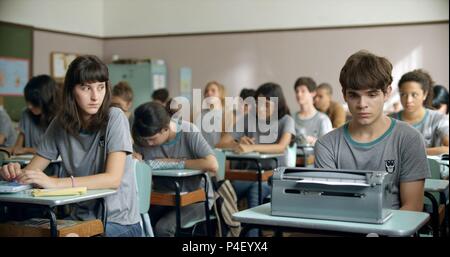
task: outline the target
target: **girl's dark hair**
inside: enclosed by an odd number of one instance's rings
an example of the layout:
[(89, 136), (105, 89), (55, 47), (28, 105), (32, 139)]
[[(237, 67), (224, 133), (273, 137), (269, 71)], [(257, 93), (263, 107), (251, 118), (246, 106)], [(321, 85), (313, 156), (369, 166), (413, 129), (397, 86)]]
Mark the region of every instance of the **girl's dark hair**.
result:
[(50, 76), (46, 75), (40, 75), (33, 77), (29, 80), (24, 89), (25, 100), (35, 107), (40, 108), (42, 113), (38, 116), (35, 116), (32, 112), (28, 110), (28, 112), (31, 116), (33, 121), (35, 124), (44, 128), (47, 128), (50, 123), (56, 115), (59, 107), (59, 90), (56, 83)]
[(416, 82), (420, 85), (422, 90), (427, 96), (423, 103), (425, 107), (426, 106), (431, 106), (431, 102), (433, 98), (433, 93), (432, 86), (434, 83), (429, 73), (421, 69), (418, 69), (411, 71), (404, 74), (399, 81), (398, 84), (399, 89), (401, 89), (402, 85), (407, 82)]
[(145, 146), (144, 140), (141, 138), (146, 137), (151, 137), (162, 131), (164, 128), (168, 128), (171, 119), (165, 107), (158, 103), (152, 102), (142, 104), (134, 110), (134, 119), (131, 132), (133, 139), (136, 144), (141, 146)]
[(339, 79), (342, 89), (343, 94), (345, 95), (347, 89), (359, 90), (372, 89), (379, 89), (385, 94), (386, 94), (388, 86), (390, 86), (393, 80), (391, 75), (393, 67), (389, 60), (383, 57), (377, 56), (365, 50), (361, 50), (353, 54), (349, 57), (341, 70)]
[(447, 115), (449, 112), (449, 94), (448, 90), (444, 87), (440, 85), (435, 85), (433, 88), (433, 94), (432, 107), (436, 109), (439, 109), (443, 103), (447, 105)]
[[(109, 117), (109, 109), (111, 102), (111, 90), (109, 80), (109, 75), (107, 66), (97, 57), (92, 55), (84, 55), (76, 58), (70, 64), (65, 77), (63, 90), (62, 101), (63, 101), (62, 110), (59, 116), (59, 121), (64, 129), (70, 134), (76, 136), (78, 135), (81, 129), (91, 132), (96, 132), (106, 127)], [(105, 95), (101, 106), (97, 113), (87, 122), (83, 122), (80, 116), (78, 106), (75, 99), (74, 92), (75, 85), (82, 85), (86, 83), (94, 83), (96, 82), (105, 82)]]
[(263, 96), (270, 100), (270, 97), (277, 97), (278, 99), (278, 119), (280, 119), (286, 115), (290, 115), (290, 112), (285, 99), (281, 86), (275, 83), (270, 82), (262, 85), (257, 89), (255, 94), (256, 100), (257, 102), (257, 97)]
[(255, 98), (256, 94), (255, 96), (256, 91), (253, 89), (249, 89), (245, 88), (240, 91), (240, 95), (239, 95), (244, 101), (247, 97), (251, 97)]

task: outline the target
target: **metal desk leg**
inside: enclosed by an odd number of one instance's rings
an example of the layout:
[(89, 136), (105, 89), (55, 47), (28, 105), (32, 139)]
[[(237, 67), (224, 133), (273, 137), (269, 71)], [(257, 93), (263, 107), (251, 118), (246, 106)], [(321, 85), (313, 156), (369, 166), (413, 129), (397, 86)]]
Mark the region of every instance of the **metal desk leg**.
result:
[(47, 211), (49, 212), (50, 216), (50, 227), (51, 237), (57, 237), (57, 221), (56, 216), (54, 212), (52, 207), (48, 207)]
[(258, 174), (257, 179), (258, 177), (258, 204), (261, 205), (262, 203), (262, 171), (263, 173), (262, 167), (259, 161), (257, 159), (256, 162)]
[(438, 208), (439, 206), (437, 201), (434, 196), (430, 193), (426, 191), (424, 193), (427, 198), (432, 202), (432, 210), (433, 212), (431, 216), (432, 220), (433, 233), (433, 237), (438, 237), (439, 235), (439, 215)]
[(204, 173), (203, 172), (202, 177), (205, 181), (204, 187), (205, 195), (205, 214), (207, 230), (207, 234), (210, 238), (212, 235), (212, 228), (210, 220), (209, 209), (208, 189), (208, 182), (206, 173)]
[(100, 204), (102, 212), (101, 216), (102, 215), (101, 219), (103, 224), (104, 230), (104, 235), (106, 232), (107, 216), (106, 204), (104, 198), (98, 199), (100, 200)]
[(446, 229), (448, 225), (448, 210), (447, 201), (446, 197), (445, 192), (439, 192), (441, 201), (444, 205), (444, 218), (440, 233), (443, 237), (447, 237), (447, 229)]
[(175, 187), (175, 193), (176, 207), (175, 205), (176, 211), (176, 228), (175, 235), (177, 238), (180, 234), (181, 228), (181, 214), (180, 191), (180, 186), (178, 182), (179, 181), (174, 181)]

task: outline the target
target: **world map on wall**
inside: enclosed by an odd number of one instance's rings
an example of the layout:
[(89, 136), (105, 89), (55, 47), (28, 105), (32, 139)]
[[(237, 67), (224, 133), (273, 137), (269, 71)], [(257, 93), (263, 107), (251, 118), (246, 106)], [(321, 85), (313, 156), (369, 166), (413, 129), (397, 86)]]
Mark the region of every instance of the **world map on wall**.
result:
[(29, 78), (29, 61), (26, 59), (10, 58), (4, 57), (0, 57), (0, 95), (5, 96), (18, 96), (23, 95), (23, 91), (26, 84)]

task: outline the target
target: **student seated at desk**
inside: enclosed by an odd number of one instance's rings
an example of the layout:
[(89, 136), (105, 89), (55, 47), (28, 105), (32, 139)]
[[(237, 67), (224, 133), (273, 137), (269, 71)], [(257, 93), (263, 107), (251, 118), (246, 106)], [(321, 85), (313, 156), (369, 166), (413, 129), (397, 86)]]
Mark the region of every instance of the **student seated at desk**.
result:
[(121, 81), (113, 87), (112, 92), (112, 97), (111, 102), (113, 107), (114, 106), (120, 108), (125, 114), (127, 118), (131, 120), (132, 119), (130, 110), (132, 106), (133, 96), (133, 91), (129, 84), (125, 81)]
[[(160, 168), (184, 169), (193, 169), (213, 172), (217, 172), (218, 166), (217, 161), (212, 150), (195, 125), (183, 120), (175, 120), (171, 119), (166, 109), (159, 103), (150, 102), (141, 105), (135, 110), (134, 115), (135, 118), (132, 129), (132, 134), (134, 141), (134, 147), (138, 157), (147, 161), (149, 160), (158, 161)], [(175, 207), (154, 206), (152, 205), (150, 213), (152, 222), (156, 224), (154, 228), (155, 235), (167, 237), (175, 235), (176, 227), (176, 214)], [(181, 225), (186, 224), (193, 220), (202, 219), (205, 215), (204, 203), (195, 203), (181, 208)], [(165, 192), (169, 191), (173, 193), (174, 187), (171, 178), (153, 177), (153, 190)], [(205, 187), (200, 176), (187, 178), (182, 181), (181, 188), (181, 192), (192, 191)], [(211, 182), (207, 182), (210, 186), (208, 190), (209, 206), (211, 208), (214, 200)]]
[(11, 119), (6, 111), (3, 107), (4, 106), (0, 106), (0, 147), (5, 148), (7, 148), (13, 146), (17, 136), (13, 126), (12, 123)]
[(430, 177), (430, 173), (425, 150), (425, 145), (419, 132), (404, 122), (396, 120), (387, 116), (383, 113), (383, 105), (388, 99), (392, 90), (391, 86), (392, 80), (392, 65), (386, 58), (377, 56), (366, 51), (359, 51), (349, 57), (341, 70), (339, 79), (345, 99), (352, 114), (352, 120), (339, 128), (318, 139), (315, 146), (315, 166), (319, 168), (369, 170), (384, 170), (388, 173), (385, 180), (389, 181), (387, 191), (389, 200), (392, 204), (392, 209), (398, 209), (416, 211), (422, 211), (424, 194), (424, 179)]
[[(90, 189), (116, 189), (117, 193), (105, 198), (105, 203), (107, 207), (107, 221), (105, 231), (106, 236), (141, 236), (140, 219), (136, 194), (136, 183), (132, 165), (132, 146), (129, 125), (125, 115), (120, 109), (114, 107), (110, 108), (111, 90), (108, 80), (108, 67), (95, 56), (86, 55), (77, 57), (69, 66), (64, 82), (62, 111), (50, 124), (37, 150), (37, 154), (25, 168), (21, 169), (19, 164), (11, 163), (2, 167), (0, 174), (5, 180), (15, 180), (25, 184), (34, 184), (39, 187), (46, 188), (86, 187)], [(78, 220), (89, 220), (97, 218), (99, 203), (95, 200), (71, 205), (70, 219)], [(65, 178), (55, 178), (45, 175), (42, 171), (59, 155), (61, 159)]]
[(230, 122), (232, 119), (232, 112), (225, 110), (225, 100), (226, 94), (225, 87), (217, 81), (212, 81), (207, 83), (204, 90), (204, 101), (207, 106), (202, 106), (202, 111), (197, 116), (195, 120), (195, 125), (200, 128), (202, 135), (211, 147), (214, 148), (220, 142), (222, 135), (225, 130), (225, 126), (227, 118)]
[(317, 139), (332, 130), (332, 124), (329, 117), (325, 114), (318, 111), (314, 106), (314, 98), (316, 94), (316, 83), (311, 77), (299, 77), (294, 84), (294, 89), (296, 93), (296, 98), (301, 110), (294, 115), (296, 129), (297, 143), (301, 145), (307, 144), (314, 145)]
[[(292, 140), (295, 136), (295, 123), (291, 116), (281, 88), (278, 84), (272, 83), (267, 83), (260, 86), (255, 93), (257, 102), (256, 113), (252, 112), (238, 120), (234, 129), (235, 132), (225, 134), (220, 144), (221, 148), (233, 148), (235, 152), (242, 153), (250, 152), (271, 153), (285, 153), (283, 157), (278, 159), (278, 166), (287, 166), (287, 149)], [(258, 196), (258, 186), (257, 182), (238, 181), (232, 181), (239, 199), (246, 196), (248, 200), (248, 207), (254, 207), (259, 205)], [(262, 169), (269, 170), (276, 168), (273, 160), (262, 161)], [(247, 169), (256, 169), (255, 163), (240, 162), (236, 168)], [(264, 182), (262, 190), (262, 197), (263, 199), (270, 194), (270, 187)], [(268, 124), (263, 127), (258, 126), (260, 123)], [(277, 99), (278, 105), (275, 104)]]
[(59, 92), (55, 81), (49, 75), (38, 75), (29, 80), (24, 89), (24, 94), (27, 107), (22, 113), (19, 123), (19, 129), (20, 131), (15, 144), (11, 149), (11, 154), (15, 155), (26, 154), (34, 154), (43, 137), (46, 130), (51, 122), (54, 118), (59, 107)]
[(427, 149), (427, 155), (437, 155), (449, 152), (449, 119), (447, 115), (443, 114), (436, 110), (432, 110), (424, 107), (424, 105), (429, 106), (431, 102), (433, 91), (432, 87), (433, 83), (431, 76), (425, 71), (418, 69), (404, 74), (401, 78), (398, 84), (400, 95), (400, 100), (404, 109), (401, 111), (392, 115), (396, 119), (404, 121), (411, 125), (423, 135)]

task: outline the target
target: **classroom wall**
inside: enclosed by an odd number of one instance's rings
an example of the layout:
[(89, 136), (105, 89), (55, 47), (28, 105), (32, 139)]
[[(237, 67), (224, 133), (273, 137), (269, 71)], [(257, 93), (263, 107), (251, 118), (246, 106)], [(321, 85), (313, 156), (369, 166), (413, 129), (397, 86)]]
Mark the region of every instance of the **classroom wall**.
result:
[(76, 33), (95, 36), (102, 36), (104, 24), (103, 5), (103, 0), (0, 0), (0, 20), (8, 22), (15, 23), (52, 30)]
[(300, 76), (311, 76), (318, 82), (330, 82), (335, 89), (335, 98), (342, 103), (343, 101), (338, 80), (340, 70), (348, 56), (361, 49), (366, 49), (380, 55), (386, 56), (394, 64), (394, 86), (404, 72), (417, 68), (426, 68), (437, 82), (448, 87), (449, 77), (449, 27), (448, 23), (415, 25), (350, 28), (306, 30), (272, 32), (244, 33), (186, 36), (116, 39), (105, 40), (103, 56), (108, 63), (114, 53), (123, 58), (159, 58), (165, 60), (168, 66), (168, 83), (171, 94), (179, 94), (179, 68), (185, 66), (192, 68), (192, 82), (194, 88), (203, 88), (207, 81), (217, 80), (225, 84), (230, 95), (237, 95), (243, 87), (255, 87), (270, 80), (279, 83), (284, 89), (288, 103), (292, 111), (298, 110), (292, 88), (295, 80)]
[(125, 6), (122, 0), (105, 0), (104, 5), (104, 37), (134, 35), (161, 35), (187, 33), (193, 33), (260, 30), (299, 28), (312, 28), (336, 26), (348, 26), (378, 24), (388, 24), (448, 20), (449, 14), (449, 0), (321, 0), (244, 0), (193, 0), (187, 1), (177, 0), (138, 0), (128, 1)]
[(108, 37), (138, 35), (150, 35), (236, 31), (300, 28), (308, 28), (384, 24), (392, 24), (449, 20), (449, 0), (443, 0), (289, 0), (229, 0), (225, 1), (221, 0), (101, 0), (0, 0), (0, 20), (8, 22), (33, 26), (37, 28), (68, 32), (103, 37)]
[(34, 47), (33, 70), (33, 75), (44, 74), (50, 74), (50, 60), (51, 52), (62, 52), (80, 54), (91, 54), (96, 55), (101, 59), (103, 59), (103, 40), (99, 39), (85, 37), (81, 36), (64, 34), (46, 31), (34, 30)]

